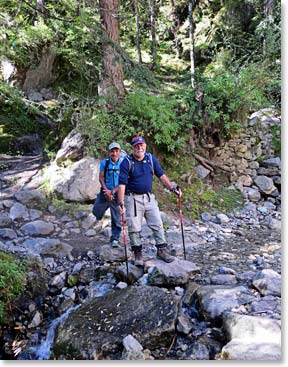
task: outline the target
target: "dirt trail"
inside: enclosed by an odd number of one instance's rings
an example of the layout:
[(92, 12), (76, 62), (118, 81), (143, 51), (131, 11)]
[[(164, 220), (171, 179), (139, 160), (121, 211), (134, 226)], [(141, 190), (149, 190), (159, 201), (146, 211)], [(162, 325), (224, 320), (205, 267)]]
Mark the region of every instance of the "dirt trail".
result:
[(6, 195), (10, 195), (18, 191), (27, 185), (31, 182), (32, 178), (44, 167), (47, 162), (43, 157), (39, 155), (35, 156), (18, 156), (0, 155), (0, 183), (1, 197)]

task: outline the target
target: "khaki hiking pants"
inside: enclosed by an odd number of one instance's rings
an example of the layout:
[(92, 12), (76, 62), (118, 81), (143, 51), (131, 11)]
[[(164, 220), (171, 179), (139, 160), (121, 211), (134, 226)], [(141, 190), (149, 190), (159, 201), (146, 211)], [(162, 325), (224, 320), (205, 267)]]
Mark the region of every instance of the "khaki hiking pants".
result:
[(153, 236), (156, 242), (156, 246), (167, 242), (166, 240), (162, 221), (159, 208), (154, 194), (151, 193), (147, 194), (134, 194), (126, 195), (124, 200), (126, 209), (126, 220), (131, 246), (141, 246), (140, 232), (142, 227), (143, 217), (145, 218), (148, 226), (153, 232)]

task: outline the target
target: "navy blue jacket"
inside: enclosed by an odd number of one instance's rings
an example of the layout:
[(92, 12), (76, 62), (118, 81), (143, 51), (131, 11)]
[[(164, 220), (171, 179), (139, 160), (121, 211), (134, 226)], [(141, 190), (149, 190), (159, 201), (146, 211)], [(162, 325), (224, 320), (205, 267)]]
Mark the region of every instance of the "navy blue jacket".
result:
[[(131, 192), (139, 194), (147, 193), (152, 191), (153, 170), (154, 167), (154, 173), (159, 179), (164, 173), (163, 169), (154, 155), (145, 153), (145, 155), (142, 161), (137, 161), (132, 154), (131, 156), (132, 162), (132, 169), (128, 159), (129, 158), (124, 158), (120, 166), (119, 184), (126, 185), (126, 193)], [(150, 164), (149, 155), (153, 160), (153, 168), (151, 162)]]

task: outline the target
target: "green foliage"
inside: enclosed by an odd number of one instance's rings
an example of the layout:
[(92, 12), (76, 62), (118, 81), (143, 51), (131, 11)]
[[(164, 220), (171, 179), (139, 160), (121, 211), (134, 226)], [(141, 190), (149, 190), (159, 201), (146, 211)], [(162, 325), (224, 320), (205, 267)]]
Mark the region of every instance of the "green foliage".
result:
[[(201, 219), (202, 212), (227, 213), (231, 213), (234, 209), (243, 207), (243, 198), (242, 194), (239, 190), (227, 188), (225, 184), (218, 187), (211, 188), (206, 182), (199, 178), (195, 172), (196, 161), (188, 154), (184, 155), (179, 152), (173, 155), (168, 155), (164, 157), (162, 164), (170, 180), (176, 182), (180, 186), (182, 193), (182, 200), (183, 213), (193, 219)], [(176, 214), (179, 213), (177, 199), (176, 195), (167, 193), (163, 188), (163, 185), (158, 180), (154, 180), (153, 185), (153, 190), (156, 194), (160, 207), (170, 210)]]
[(210, 126), (216, 127), (219, 131), (222, 137), (226, 139), (230, 137), (241, 128), (246, 121), (248, 116), (251, 112), (264, 107), (275, 102), (267, 97), (267, 92), (271, 84), (271, 78), (267, 72), (266, 68), (262, 68), (257, 65), (252, 65), (241, 70), (237, 76), (228, 71), (217, 71), (210, 69), (210, 76), (198, 78), (196, 90), (197, 89), (196, 93), (190, 89), (180, 90), (177, 95), (179, 103), (182, 104), (185, 114), (182, 114), (182, 118), (188, 121), (198, 128), (203, 130)]
[(271, 127), (272, 139), (272, 143), (274, 148), (275, 156), (277, 157), (281, 157), (281, 130), (280, 126), (273, 126)]
[(0, 9), (4, 19), (0, 24), (3, 36), (0, 45), (0, 53), (8, 58), (18, 67), (26, 69), (38, 65), (42, 57), (44, 50), (49, 50), (57, 55), (57, 64), (58, 72), (56, 85), (66, 90), (71, 89), (83, 96), (93, 93), (97, 90), (99, 67), (101, 65), (100, 30), (99, 16), (95, 8), (78, 4), (73, 1), (45, 1), (43, 11), (37, 11), (36, 6), (27, 2), (19, 2), (15, 0), (6, 1), (0, 0)]
[(23, 264), (19, 260), (15, 260), (12, 255), (6, 254), (0, 251), (0, 324), (4, 322), (5, 313), (8, 312), (12, 302), (17, 296), (21, 294), (24, 289), (26, 281), (25, 272), (25, 268)]
[(58, 199), (55, 195), (51, 195), (51, 204), (55, 207), (58, 214), (61, 215), (67, 215), (72, 217), (75, 218), (75, 212), (78, 211), (85, 210), (85, 205), (79, 203), (67, 202), (63, 201), (65, 200)]
[(120, 143), (125, 150), (125, 144), (135, 132), (134, 128), (128, 123), (128, 118), (123, 115), (108, 110), (103, 106), (99, 106), (99, 104), (94, 104), (96, 105), (83, 107), (80, 114), (79, 122), (77, 126), (78, 130), (87, 141), (86, 149), (89, 154), (98, 158), (108, 155), (107, 154), (108, 145), (114, 140)]
[(181, 130), (181, 120), (179, 120), (176, 113), (177, 105), (177, 101), (173, 98), (166, 98), (147, 94), (142, 91), (132, 93), (127, 96), (123, 109), (118, 111), (118, 113), (123, 113), (127, 118), (132, 126), (135, 126), (137, 133), (142, 134), (147, 138), (152, 137), (156, 144), (165, 146), (168, 151), (173, 151), (180, 146), (183, 140), (179, 134)]
[(193, 183), (190, 185), (184, 186), (183, 191), (183, 212), (188, 215), (192, 218), (197, 219), (201, 219), (201, 213), (206, 212), (211, 212), (211, 211), (219, 213), (224, 212), (228, 213), (233, 211), (233, 209), (238, 208), (243, 206), (243, 198), (241, 192), (237, 190), (224, 187), (220, 189), (212, 189), (207, 187), (200, 179), (194, 178)]
[(15, 88), (0, 80), (0, 148), (0, 152), (5, 153), (11, 151), (14, 138), (26, 134), (35, 133), (38, 129), (38, 125), (36, 121), (36, 109), (29, 105), (28, 105), (23, 101), (24, 95)]

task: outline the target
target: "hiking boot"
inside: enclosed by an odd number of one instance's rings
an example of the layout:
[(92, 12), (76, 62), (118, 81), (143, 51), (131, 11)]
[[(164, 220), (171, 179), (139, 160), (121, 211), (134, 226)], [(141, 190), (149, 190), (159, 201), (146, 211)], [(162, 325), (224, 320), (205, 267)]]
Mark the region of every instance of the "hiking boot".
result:
[(119, 241), (118, 240), (114, 240), (111, 242), (111, 246), (114, 248), (119, 247)]
[(175, 257), (171, 256), (168, 251), (167, 246), (157, 246), (157, 252), (156, 257), (161, 260), (162, 260), (167, 263), (170, 263), (174, 261), (175, 259)]
[(134, 253), (135, 257), (134, 265), (137, 266), (144, 266), (144, 261), (142, 255), (142, 247), (132, 246), (132, 249)]

